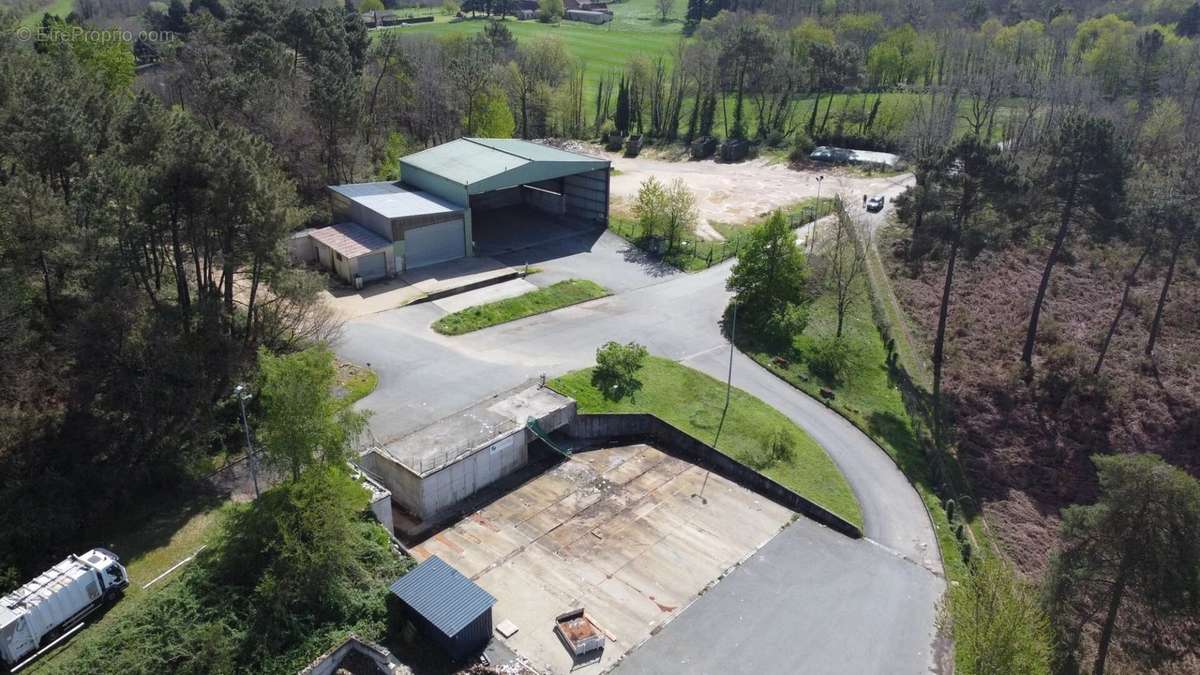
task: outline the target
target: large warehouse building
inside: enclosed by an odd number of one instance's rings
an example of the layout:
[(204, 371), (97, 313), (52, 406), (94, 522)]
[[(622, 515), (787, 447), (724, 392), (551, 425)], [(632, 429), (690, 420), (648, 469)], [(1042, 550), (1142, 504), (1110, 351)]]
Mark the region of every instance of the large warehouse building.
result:
[(416, 268), (476, 254), (481, 242), (502, 240), (512, 232), (553, 222), (574, 227), (605, 227), (608, 218), (610, 161), (521, 140), (462, 138), (401, 158), (401, 181), (329, 186), (335, 224), (307, 232), (309, 242), (296, 257), (317, 262), (350, 283), (365, 283)]

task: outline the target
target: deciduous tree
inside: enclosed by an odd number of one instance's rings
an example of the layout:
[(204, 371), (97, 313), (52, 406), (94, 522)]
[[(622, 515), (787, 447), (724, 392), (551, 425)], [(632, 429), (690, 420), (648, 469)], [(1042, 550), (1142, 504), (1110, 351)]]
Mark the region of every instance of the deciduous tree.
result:
[(607, 399), (616, 401), (633, 396), (642, 388), (642, 382), (636, 377), (648, 354), (648, 349), (634, 341), (624, 345), (611, 341), (596, 350), (596, 365), (592, 373), (591, 383)]
[(763, 222), (755, 226), (744, 242), (727, 281), (727, 288), (735, 294), (734, 299), (747, 319), (763, 327), (774, 316), (787, 311), (790, 306), (804, 306), (809, 300), (806, 285), (808, 271), (805, 257), (796, 242), (795, 234), (782, 212), (776, 211)]
[(320, 345), (294, 354), (275, 356), (265, 351), (259, 353), (260, 389), (263, 415), (258, 427), (258, 435), (268, 460), (289, 470), (293, 479), (298, 479), (305, 467), (317, 464), (340, 466), (348, 457), (353, 443), (364, 428), (366, 417), (342, 404), (334, 395), (335, 375), (333, 355), (326, 346)]

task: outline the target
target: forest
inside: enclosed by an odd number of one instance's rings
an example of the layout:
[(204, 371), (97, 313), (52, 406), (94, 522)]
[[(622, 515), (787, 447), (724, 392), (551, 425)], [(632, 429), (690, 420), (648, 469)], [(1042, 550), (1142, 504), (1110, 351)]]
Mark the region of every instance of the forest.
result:
[[(1190, 0), (694, 0), (672, 7), (653, 28), (656, 48), (603, 63), (551, 27), (504, 18), (505, 6), (489, 7), (474, 21), (441, 14), (433, 29), (367, 30), (353, 2), (81, 0), (66, 16), (41, 15), (47, 4), (20, 0), (0, 8), (0, 482), (0, 504), (13, 505), (0, 527), (0, 590), (14, 586), (87, 538), (89, 528), (201, 478), (216, 457), (239, 450), (236, 383), (257, 378), (261, 353), (286, 354), (336, 335), (338, 328), (315, 304), (326, 280), (286, 264), (281, 244), (294, 229), (329, 221), (324, 185), (396, 176), (399, 156), (461, 135), (595, 140), (609, 133), (642, 135), (649, 146), (670, 147), (704, 137), (752, 141), (760, 156), (803, 163), (816, 144), (887, 150), (903, 154), (916, 183), (896, 204), (896, 224), (878, 233), (882, 261), (925, 358), (910, 367), (918, 386), (910, 405), (928, 423), (931, 449), (962, 465), (975, 504), (956, 507), (983, 513), (978, 537), (1034, 591), (1053, 654), (1025, 666), (968, 672), (1104, 672), (1138, 672), (1185, 673), (1200, 667), (1200, 553), (1192, 540), (1200, 429), (1200, 197), (1193, 140), (1200, 122), (1200, 5)], [(1162, 517), (1139, 547), (1166, 554), (1149, 561), (1116, 555), (1134, 539), (1118, 537), (1099, 549), (1090, 533), (1143, 532), (1148, 513)], [(160, 40), (82, 39), (70, 28), (85, 25), (160, 30)], [(1102, 509), (1158, 490), (1136, 523), (1113, 523)], [(1118, 464), (1109, 458), (1155, 452), (1168, 465)], [(1004, 574), (982, 564), (977, 583), (1009, 583)], [(630, 38), (620, 22), (599, 41)], [(39, 40), (19, 31), (31, 15)]]

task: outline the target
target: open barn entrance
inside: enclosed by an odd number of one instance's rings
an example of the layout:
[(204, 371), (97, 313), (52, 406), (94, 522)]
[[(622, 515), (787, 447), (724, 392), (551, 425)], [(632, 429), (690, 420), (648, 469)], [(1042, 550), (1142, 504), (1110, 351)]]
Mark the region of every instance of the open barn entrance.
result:
[(580, 173), (498, 189), (470, 196), (473, 236), (477, 255), (496, 255), (519, 250), (600, 230), (607, 225), (608, 191), (607, 170)]

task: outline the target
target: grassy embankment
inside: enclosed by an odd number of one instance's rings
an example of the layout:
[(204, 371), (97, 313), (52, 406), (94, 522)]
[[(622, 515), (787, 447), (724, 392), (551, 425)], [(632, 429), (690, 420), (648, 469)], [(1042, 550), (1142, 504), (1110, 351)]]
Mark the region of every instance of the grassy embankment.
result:
[(132, 616), (144, 607), (153, 594), (177, 578), (179, 569), (145, 590), (141, 587), (194, 553), (211, 538), (218, 528), (221, 513), (229, 503), (216, 500), (207, 494), (184, 499), (173, 505), (158, 503), (151, 514), (133, 514), (105, 529), (112, 537), (98, 540), (120, 556), (127, 569), (131, 583), (121, 601), (87, 619), (84, 628), (23, 672), (28, 673), (48, 672), (56, 669), (60, 672), (72, 671), (70, 665), (88, 644), (102, 639), (123, 617)]
[(519, 296), (468, 308), (442, 317), (433, 323), (432, 328), (442, 335), (459, 335), (496, 325), (551, 311), (606, 296), (610, 291), (589, 280), (569, 279)]
[[(684, 272), (693, 272), (705, 269), (735, 256), (740, 248), (742, 239), (759, 219), (745, 223), (738, 224), (722, 223), (710, 223), (723, 236), (725, 241), (699, 239), (689, 232), (672, 251), (662, 254), (663, 260)], [(828, 214), (832, 210), (833, 199), (811, 197), (784, 207), (784, 213), (796, 227)], [(650, 251), (650, 244), (640, 236), (640, 227), (635, 218), (627, 214), (610, 214), (609, 229), (639, 248)]]
[[(753, 396), (735, 387), (719, 442), (719, 450), (748, 464), (760, 464), (762, 446), (768, 435), (781, 429), (792, 439), (794, 450), (791, 457), (760, 469), (763, 474), (823, 506), (861, 528), (863, 523), (861, 512), (848, 484), (824, 449), (785, 416)], [(591, 383), (592, 368), (569, 373), (550, 382), (551, 388), (575, 399), (583, 413), (626, 412), (649, 412), (706, 443), (712, 441), (719, 423), (726, 396), (726, 383), (667, 359), (650, 356), (637, 375), (644, 386), (635, 396), (619, 401), (607, 400)]]

